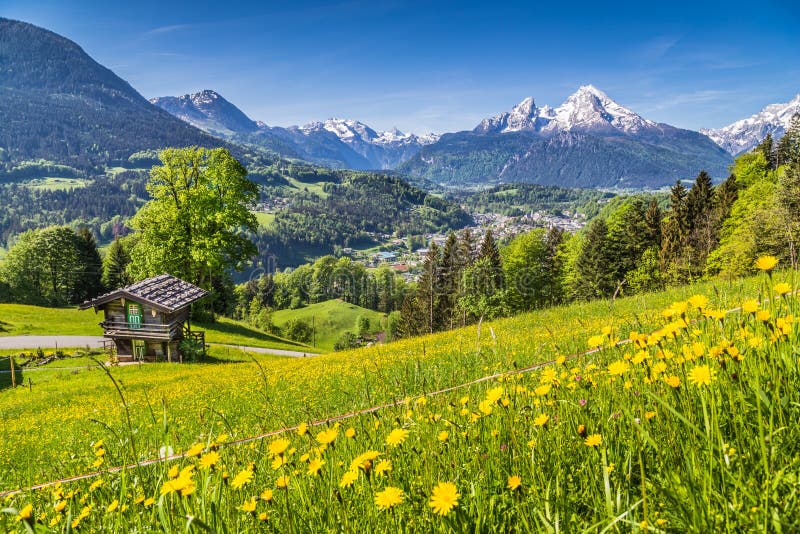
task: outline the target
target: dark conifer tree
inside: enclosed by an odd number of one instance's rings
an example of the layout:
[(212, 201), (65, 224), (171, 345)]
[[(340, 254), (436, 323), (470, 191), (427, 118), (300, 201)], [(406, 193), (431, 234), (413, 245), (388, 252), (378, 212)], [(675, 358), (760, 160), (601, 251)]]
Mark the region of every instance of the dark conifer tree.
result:
[(788, 129), (778, 143), (776, 151), (776, 166), (788, 164), (800, 160), (800, 113), (795, 113), (792, 118)]
[(607, 237), (608, 229), (605, 219), (597, 218), (590, 225), (580, 254), (577, 259), (576, 266), (580, 278), (578, 290), (579, 296), (586, 299), (601, 298), (611, 296), (616, 288), (613, 278), (613, 264), (615, 260), (612, 255)]
[(486, 232), (481, 243), (477, 259), (485, 259), (489, 262), (490, 274), (490, 281), (494, 284), (495, 290), (500, 290), (503, 286), (503, 274), (502, 261), (497, 244), (492, 232), (489, 228)]
[(754, 150), (756, 152), (760, 152), (764, 157), (771, 169), (775, 169), (777, 166), (777, 161), (774, 143), (770, 132), (764, 139)]
[(441, 260), (439, 248), (434, 241), (430, 243), (423, 266), (423, 270), (417, 285), (416, 298), (418, 305), (417, 314), (421, 316), (425, 332), (431, 333), (439, 330), (442, 323), (442, 318), (439, 311), (441, 292)]
[(646, 211), (644, 215), (644, 222), (646, 227), (645, 239), (648, 247), (656, 247), (660, 250), (662, 239), (662, 213), (657, 201), (654, 197), (649, 203)]
[(449, 232), (443, 250), (440, 274), (440, 293), (437, 311), (441, 318), (442, 325), (446, 328), (450, 329), (454, 327), (456, 323), (459, 289), (463, 269), (459, 246), (455, 233)]
[(688, 232), (692, 230), (703, 223), (705, 218), (712, 208), (712, 199), (714, 190), (711, 178), (705, 171), (701, 171), (698, 175), (693, 186), (686, 196), (686, 208), (688, 224)]
[(74, 289), (73, 302), (81, 302), (93, 298), (103, 292), (103, 284), (101, 280), (103, 269), (102, 260), (99, 254), (96, 241), (94, 236), (87, 228), (83, 227), (76, 232), (76, 249), (81, 272), (77, 273)]
[(127, 267), (130, 262), (130, 255), (123, 241), (119, 239), (115, 239), (110, 246), (103, 261), (102, 268), (102, 283), (107, 289), (112, 290), (129, 285), (132, 281), (130, 276), (127, 272)]

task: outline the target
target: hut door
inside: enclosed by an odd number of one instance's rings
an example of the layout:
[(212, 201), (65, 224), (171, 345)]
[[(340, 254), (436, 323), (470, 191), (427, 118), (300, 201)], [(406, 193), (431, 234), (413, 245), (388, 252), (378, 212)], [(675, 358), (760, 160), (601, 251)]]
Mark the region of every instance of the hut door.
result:
[(127, 321), (129, 324), (129, 328), (142, 328), (142, 310), (141, 306), (137, 303), (129, 303), (127, 306)]
[(135, 360), (144, 360), (146, 350), (146, 346), (144, 341), (140, 340), (132, 340), (133, 350)]

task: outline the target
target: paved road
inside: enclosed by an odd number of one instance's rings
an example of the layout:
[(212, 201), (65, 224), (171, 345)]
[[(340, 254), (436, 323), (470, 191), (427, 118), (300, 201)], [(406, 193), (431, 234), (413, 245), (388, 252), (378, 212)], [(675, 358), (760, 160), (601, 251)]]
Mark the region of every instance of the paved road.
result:
[[(80, 347), (101, 348), (104, 337), (100, 336), (50, 336), (30, 335), (28, 336), (0, 336), (0, 349), (27, 349), (65, 347), (69, 348)], [(318, 354), (286, 350), (212, 343), (211, 345), (267, 354), (290, 357), (299, 357), (314, 356)]]
[(29, 335), (27, 336), (16, 336), (0, 337), (0, 349), (27, 349), (46, 348), (50, 349), (58, 347), (83, 347), (98, 348), (102, 346), (103, 336), (51, 336)]

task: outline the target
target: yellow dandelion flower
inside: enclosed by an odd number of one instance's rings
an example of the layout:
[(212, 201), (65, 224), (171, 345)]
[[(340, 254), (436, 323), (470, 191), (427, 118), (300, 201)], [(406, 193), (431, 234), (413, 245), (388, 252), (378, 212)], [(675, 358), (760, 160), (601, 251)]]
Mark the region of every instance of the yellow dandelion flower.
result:
[(152, 497), (148, 497), (143, 503), (143, 504), (145, 507), (149, 507), (153, 505), (155, 503), (155, 499)]
[(172, 479), (177, 478), (178, 475), (180, 470), (178, 465), (173, 465), (168, 471), (168, 478)]
[(345, 435), (346, 437), (351, 439), (355, 437), (356, 433), (356, 431), (353, 427), (349, 427), (345, 432)]
[(202, 456), (200, 459), (199, 464), (201, 468), (211, 468), (215, 466), (220, 459), (220, 455), (215, 451), (210, 451)]
[(758, 310), (755, 316), (757, 320), (764, 322), (769, 321), (770, 317), (770, 313), (769, 310)]
[(271, 442), (268, 447), (269, 453), (273, 456), (283, 455), (291, 444), (290, 440), (285, 438), (281, 438)]
[(307, 470), (308, 474), (313, 476), (316, 475), (325, 463), (325, 461), (318, 458), (314, 458), (314, 459), (310, 461)]
[(594, 335), (596, 336), (592, 336), (587, 340), (587, 344), (589, 348), (594, 348), (602, 346), (604, 342), (604, 337), (600, 335)]
[(428, 504), (433, 510), (434, 513), (445, 517), (453, 508), (457, 507), (460, 496), (455, 485), (451, 482), (440, 482), (434, 488)]
[(271, 489), (264, 489), (259, 496), (260, 499), (266, 502), (270, 502), (273, 498), (273, 490)]
[(387, 510), (402, 503), (404, 498), (404, 493), (402, 489), (390, 486), (388, 486), (382, 491), (375, 494), (374, 501), (375, 505), (381, 510)]
[(693, 385), (700, 386), (707, 386), (711, 384), (715, 378), (716, 372), (707, 365), (701, 365), (693, 368), (689, 374), (689, 380)]
[(200, 456), (205, 446), (201, 443), (197, 443), (192, 446), (186, 451), (186, 456), (189, 457), (195, 457)]
[(549, 420), (549, 416), (546, 414), (539, 414), (534, 420), (534, 425), (538, 427), (542, 427), (546, 425)]
[(498, 401), (502, 397), (503, 393), (503, 387), (497, 387), (487, 391), (485, 400), (489, 403), (492, 404)]
[(408, 438), (409, 433), (406, 429), (396, 428), (390, 432), (386, 439), (386, 444), (394, 447), (398, 446), (404, 442)]
[(552, 387), (551, 384), (545, 384), (539, 386), (535, 388), (534, 393), (538, 396), (544, 396), (548, 395)]
[(348, 470), (350, 471), (345, 472), (341, 479), (339, 486), (343, 488), (352, 486), (354, 482), (358, 479), (358, 471)]
[(754, 299), (747, 299), (742, 304), (742, 310), (748, 313), (755, 313), (759, 308), (759, 302)]
[(615, 376), (616, 375), (623, 375), (631, 368), (628, 362), (624, 360), (617, 360), (608, 365), (607, 371), (609, 375)]
[(32, 504), (28, 504), (22, 508), (18, 513), (17, 518), (20, 521), (28, 521), (32, 518), (33, 510)]
[(325, 430), (318, 433), (316, 438), (319, 443), (323, 445), (327, 445), (331, 443), (335, 440), (338, 435), (338, 430), (335, 428), (330, 428)]
[(54, 508), (55, 512), (60, 513), (66, 508), (67, 502), (68, 501), (62, 500), (54, 504)]
[(241, 488), (253, 480), (254, 476), (253, 471), (249, 469), (246, 469), (239, 472), (230, 484), (233, 489), (239, 489)]
[(303, 422), (297, 426), (296, 432), (299, 436), (303, 436), (307, 433), (308, 427), (307, 423)]
[(349, 467), (349, 470), (357, 472), (360, 468), (368, 472), (371, 467), (373, 461), (379, 457), (381, 453), (377, 451), (371, 450), (357, 456), (351, 463)]
[(285, 456), (281, 455), (279, 456), (275, 456), (272, 461), (271, 464), (271, 468), (274, 470), (278, 470), (283, 466), (287, 464), (288, 464), (288, 460)]
[(251, 498), (247, 500), (242, 504), (240, 508), (243, 512), (247, 513), (251, 513), (255, 512), (256, 506), (256, 500)]
[(449, 438), (449, 433), (446, 431), (441, 431), (438, 435), (438, 440), (442, 442), (446, 442)]
[(756, 259), (755, 263), (755, 267), (760, 270), (767, 272), (771, 271), (775, 268), (779, 261), (775, 256), (768, 255), (766, 256), (762, 256)]
[(788, 293), (792, 290), (790, 284), (783, 282), (782, 282), (775, 285), (774, 288), (775, 293), (779, 295), (783, 295)]
[[(488, 400), (485, 400), (479, 403), (479, 409), (483, 414), (487, 416), (491, 414), (493, 410), (492, 405)], [(466, 410), (463, 410), (468, 413), (470, 413)]]
[(375, 466), (374, 473), (377, 475), (381, 475), (386, 473), (392, 470), (393, 468), (391, 460), (387, 459), (383, 459)]
[(706, 308), (709, 302), (709, 298), (704, 295), (694, 295), (688, 299), (689, 305), (695, 308), (702, 310)]
[(115, 498), (108, 506), (106, 510), (108, 514), (109, 513), (116, 511), (119, 506), (119, 501)]
[(279, 489), (285, 489), (288, 487), (290, 478), (288, 475), (281, 475), (276, 481), (276, 487)]
[(589, 447), (595, 447), (599, 446), (602, 442), (602, 438), (601, 434), (591, 434), (584, 439), (584, 444)]
[(645, 418), (649, 420), (650, 419), (651, 419), (657, 415), (657, 412), (653, 411), (648, 411), (646, 412), (645, 413)]
[(517, 475), (513, 475), (508, 477), (507, 488), (512, 491), (516, 491), (522, 485), (521, 477)]
[(675, 375), (671, 375), (663, 377), (665, 381), (671, 388), (676, 388), (680, 387), (681, 382), (679, 377)]
[(267, 512), (261, 512), (258, 517), (260, 521), (264, 522), (268, 520), (269, 518)]

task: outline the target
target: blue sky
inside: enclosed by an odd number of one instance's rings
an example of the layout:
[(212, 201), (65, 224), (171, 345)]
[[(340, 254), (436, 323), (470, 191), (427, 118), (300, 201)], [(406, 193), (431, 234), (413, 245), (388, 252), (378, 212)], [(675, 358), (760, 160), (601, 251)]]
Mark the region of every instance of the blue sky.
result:
[(508, 109), (530, 94), (540, 104), (558, 105), (580, 85), (590, 83), (647, 118), (687, 128), (718, 127), (752, 114), (768, 103), (789, 101), (800, 89), (800, 6), (793, 0), (706, 2), (524, 2), (342, 1), (184, 2), (142, 0), (135, 2), (0, 0), (0, 16), (32, 22), (77, 41), (91, 56), (123, 77), (146, 97), (183, 94), (207, 88), (216, 90), (254, 119), (285, 126), (334, 116), (358, 119), (377, 129), (397, 128), (421, 133), (470, 129), (483, 118)]

